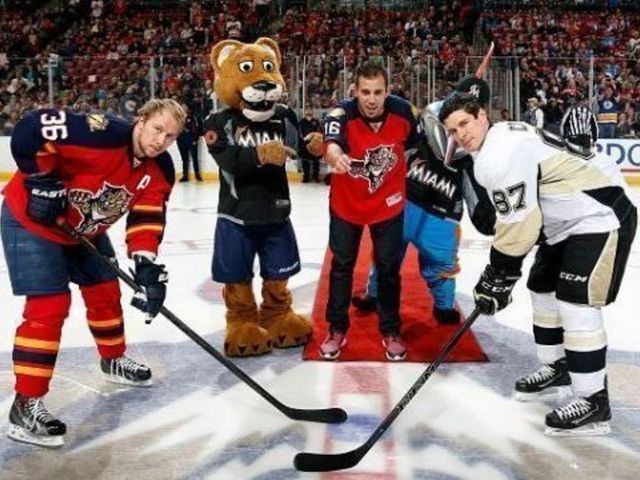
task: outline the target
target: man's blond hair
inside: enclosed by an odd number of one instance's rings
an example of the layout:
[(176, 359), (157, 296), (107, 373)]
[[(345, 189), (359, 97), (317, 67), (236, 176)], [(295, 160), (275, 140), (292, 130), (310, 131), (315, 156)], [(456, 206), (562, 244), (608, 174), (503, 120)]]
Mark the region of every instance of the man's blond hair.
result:
[(137, 112), (139, 119), (145, 120), (157, 113), (166, 112), (170, 114), (175, 119), (179, 126), (181, 132), (183, 128), (186, 120), (187, 114), (184, 108), (176, 101), (172, 99), (151, 99), (144, 104)]

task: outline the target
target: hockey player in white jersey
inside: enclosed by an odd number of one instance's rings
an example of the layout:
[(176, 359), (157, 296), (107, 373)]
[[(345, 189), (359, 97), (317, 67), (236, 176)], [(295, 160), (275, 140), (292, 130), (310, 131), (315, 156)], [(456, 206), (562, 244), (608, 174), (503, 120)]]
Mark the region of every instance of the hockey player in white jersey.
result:
[(439, 116), (459, 144), (474, 156), (474, 172), (479, 183), (487, 189), (497, 212), (496, 231), (488, 264), (474, 289), (475, 302), (483, 313), (491, 315), (510, 304), (512, 290), (520, 275), (523, 258), (539, 242), (539, 246), (528, 280), (533, 306), (534, 335), (543, 368), (516, 381), (516, 390), (521, 399), (544, 395), (570, 385), (574, 394), (573, 399), (546, 415), (547, 433), (561, 435), (609, 434), (610, 411), (605, 370), (607, 341), (600, 308), (614, 301), (619, 290), (636, 229), (637, 213), (618, 168), (609, 157), (567, 142), (560, 137), (520, 122), (505, 122), (492, 125), (486, 112), (472, 95), (456, 95), (446, 101)]

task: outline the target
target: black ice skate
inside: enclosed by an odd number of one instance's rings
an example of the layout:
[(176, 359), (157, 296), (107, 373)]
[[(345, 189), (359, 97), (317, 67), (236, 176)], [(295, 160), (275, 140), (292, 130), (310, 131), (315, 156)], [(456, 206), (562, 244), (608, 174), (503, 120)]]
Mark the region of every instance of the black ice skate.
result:
[(579, 397), (562, 406), (555, 409), (546, 415), (545, 423), (547, 427), (545, 433), (552, 436), (585, 436), (606, 435), (610, 433), (610, 426), (608, 421), (612, 418), (609, 403), (607, 390), (606, 388), (586, 397)]
[(66, 432), (66, 425), (58, 419), (54, 418), (44, 405), (41, 397), (27, 397), (16, 394), (9, 416), (9, 429), (7, 433), (8, 437), (19, 442), (32, 444), (52, 448), (57, 448), (64, 445), (64, 435)]
[(105, 376), (106, 380), (113, 383), (129, 385), (141, 387), (147, 387), (152, 385), (151, 374), (150, 368), (143, 364), (137, 362), (125, 356), (112, 359), (101, 359), (101, 369)]
[(544, 365), (535, 372), (517, 380), (515, 385), (516, 395), (516, 400), (521, 401), (552, 400), (561, 400), (568, 397), (572, 394), (570, 386), (571, 382), (566, 359), (562, 358), (553, 363)]

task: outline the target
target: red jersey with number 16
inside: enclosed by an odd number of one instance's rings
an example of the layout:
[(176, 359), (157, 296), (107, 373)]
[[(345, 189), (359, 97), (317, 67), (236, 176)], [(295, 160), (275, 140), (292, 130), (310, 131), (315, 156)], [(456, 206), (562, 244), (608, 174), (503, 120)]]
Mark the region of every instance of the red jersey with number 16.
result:
[(359, 112), (356, 99), (347, 100), (328, 113), (324, 120), (324, 137), (325, 145), (331, 142), (336, 142), (352, 160), (348, 173), (332, 175), (331, 183), (330, 206), (335, 215), (353, 224), (364, 225), (381, 222), (397, 215), (403, 210), (405, 201), (406, 149), (417, 147), (420, 140), (420, 124), (417, 110), (402, 98), (391, 95), (385, 100), (385, 108), (380, 128), (376, 131)]

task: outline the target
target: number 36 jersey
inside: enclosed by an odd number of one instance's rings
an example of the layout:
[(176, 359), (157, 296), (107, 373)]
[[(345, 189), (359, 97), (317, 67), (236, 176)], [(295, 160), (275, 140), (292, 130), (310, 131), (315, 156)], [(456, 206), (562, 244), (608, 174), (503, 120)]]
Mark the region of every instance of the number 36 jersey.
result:
[(132, 125), (112, 115), (99, 113), (79, 114), (53, 108), (29, 112), (16, 125), (11, 140), (11, 150), (18, 169), (3, 191), (7, 205), (20, 224), (30, 231), (57, 243), (72, 244), (76, 242), (56, 226), (45, 226), (33, 221), (26, 212), (28, 198), (24, 183), (25, 177), (35, 174), (49, 174), (61, 180), (67, 189), (68, 208), (64, 219), (80, 233), (92, 237), (102, 233), (123, 216), (127, 216), (127, 244), (129, 252), (142, 251), (156, 252), (164, 232), (166, 207), (174, 180), (173, 162), (166, 152), (154, 158), (134, 158), (132, 150)]
[(621, 222), (634, 208), (627, 191), (627, 187), (618, 167), (611, 158), (603, 154), (597, 154), (566, 143), (561, 137), (520, 122), (502, 122), (491, 126), (480, 150), (474, 153), (474, 172), (479, 183), (485, 187), (496, 209), (497, 219), (493, 247), (501, 253), (513, 257), (523, 257), (534, 245), (540, 237), (540, 229), (547, 244), (555, 244), (574, 234), (597, 233), (613, 231), (619, 228)]

